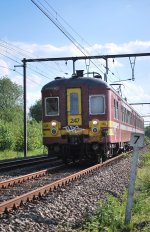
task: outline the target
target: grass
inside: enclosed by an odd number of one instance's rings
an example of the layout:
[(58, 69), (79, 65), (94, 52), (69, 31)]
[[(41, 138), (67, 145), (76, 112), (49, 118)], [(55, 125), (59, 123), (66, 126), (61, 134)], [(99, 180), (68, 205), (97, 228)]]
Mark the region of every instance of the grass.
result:
[(96, 212), (92, 215), (87, 209), (86, 214), (86, 218), (84, 223), (81, 228), (75, 231), (84, 232), (139, 232), (137, 231), (146, 232), (150, 232), (150, 153), (148, 153), (144, 155), (143, 154), (140, 164), (137, 175), (135, 192), (134, 195), (134, 202), (132, 212), (132, 216), (131, 221), (128, 225), (124, 225), (125, 212), (126, 206), (127, 193), (124, 193), (121, 200), (112, 196), (108, 195), (106, 199), (107, 200), (99, 201)]
[[(6, 150), (2, 151), (0, 151), (0, 160), (10, 159), (17, 158), (23, 158), (24, 156), (24, 152), (21, 152)], [(41, 149), (37, 149), (33, 151), (29, 151), (27, 152), (27, 156), (34, 156), (42, 154), (47, 154), (47, 150), (43, 147)]]

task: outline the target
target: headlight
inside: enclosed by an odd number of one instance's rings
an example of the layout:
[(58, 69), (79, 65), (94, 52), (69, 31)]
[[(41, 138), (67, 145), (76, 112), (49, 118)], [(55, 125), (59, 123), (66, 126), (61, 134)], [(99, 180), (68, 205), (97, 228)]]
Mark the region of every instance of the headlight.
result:
[(52, 121), (51, 124), (52, 126), (56, 126), (57, 123), (54, 121)]
[(95, 120), (92, 121), (93, 125), (97, 125), (99, 123)]

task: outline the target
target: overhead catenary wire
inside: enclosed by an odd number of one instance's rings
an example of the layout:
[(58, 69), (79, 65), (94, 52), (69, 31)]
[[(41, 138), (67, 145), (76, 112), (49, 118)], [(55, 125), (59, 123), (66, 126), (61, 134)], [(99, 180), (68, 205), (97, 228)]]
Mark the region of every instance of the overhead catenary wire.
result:
[[(46, 2), (46, 3), (55, 14), (56, 15), (56, 19), (58, 22), (58, 17), (73, 31), (76, 35), (90, 47), (92, 47), (92, 45), (87, 42), (73, 27), (59, 14), (58, 13), (50, 4), (50, 3), (45, 0), (43, 1)], [(111, 74), (115, 76), (115, 75), (108, 67), (108, 70)], [(106, 65), (105, 67), (102, 63), (101, 66), (103, 66), (106, 70)]]
[[(0, 67), (13, 71), (19, 74), (21, 77), (22, 79), (22, 73), (16, 70), (9, 67), (6, 67), (2, 65), (0, 65)], [(27, 79), (36, 84), (37, 84), (37, 85), (42, 87), (43, 85), (40, 84), (28, 77), (27, 78)]]
[[(34, 71), (40, 75), (44, 77), (45, 76), (47, 75), (45, 75), (40, 72), (36, 70), (34, 70), (31, 68), (32, 71), (34, 72)], [(63, 71), (59, 64), (58, 63), (56, 64), (59, 71), (59, 72), (63, 72)], [(63, 21), (64, 21), (62, 17), (53, 9), (53, 10), (58, 17), (59, 15), (60, 19), (61, 17)], [(109, 68), (108, 69), (109, 73), (114, 76), (114, 72), (113, 74)], [(113, 82), (112, 78), (111, 80), (112, 76), (111, 78), (109, 77), (110, 81)], [(106, 70), (106, 68), (102, 63), (102, 65)], [(68, 24), (70, 27), (70, 29), (71, 27), (73, 31), (73, 28)], [(67, 24), (66, 20), (65, 23)], [(80, 36), (77, 32), (75, 33), (78, 34)], [(83, 45), (82, 48), (84, 49)], [(14, 47), (13, 50), (15, 51)], [(103, 70), (102, 73), (104, 74)], [(45, 77), (48, 78), (49, 80), (49, 77)], [(24, 50), (22, 49), (21, 49), (22, 51)], [(65, 29), (64, 26), (63, 28)], [(73, 36), (72, 38), (74, 39)], [(20, 54), (22, 53), (21, 51)], [(47, 2), (46, 0), (45, 2)], [(109, 74), (107, 75), (109, 76)], [(50, 7), (50, 4), (49, 5)], [(29, 66), (28, 67), (29, 69)]]
[[(23, 64), (14, 59), (9, 56), (6, 55), (1, 53), (0, 51), (0, 53), (1, 55), (11, 60), (12, 61), (13, 61), (18, 64), (21, 65)], [(37, 71), (34, 69), (30, 67), (28, 67), (30, 70), (48, 79), (50, 79), (50, 78), (46, 76), (38, 71)], [(13, 69), (12, 68), (12, 70), (13, 70)]]
[[(9, 43), (5, 41), (1, 40), (2, 42), (0, 44), (2, 47), (6, 48), (8, 54), (8, 50), (13, 51), (11, 52), (16, 52), (16, 50), (18, 54), (23, 56), (24, 54), (28, 54), (25, 56), (29, 57), (31, 57), (31, 55), (33, 56), (31, 52), (30, 56), (29, 56), (29, 52), (26, 51), (21, 48), (18, 49), (18, 46), (13, 45), (13, 46), (12, 48), (12, 44)], [(58, 69), (59, 72), (64, 73), (62, 69), (58, 63), (56, 65)], [(36, 72), (40, 75), (45, 76), (47, 75), (41, 74), (42, 73), (40, 71), (36, 71), (36, 69), (35, 72)], [(74, 29), (68, 24), (72, 30)], [(55, 14), (56, 14), (59, 15), (58, 14), (55, 10)], [(68, 23), (64, 20), (62, 21), (65, 21), (66, 25)], [(31, 69), (33, 72), (34, 70), (33, 68), (32, 68)], [(105, 68), (106, 68), (103, 64), (102, 66)], [(59, 16), (59, 17), (63, 19), (60, 15)], [(15, 62), (15, 61), (13, 58), (12, 60)], [(77, 32), (75, 33), (79, 35)], [(108, 71), (110, 72), (109, 68)], [(29, 67), (28, 65), (27, 69)], [(45, 2), (47, 2), (46, 0)], [(49, 77), (45, 77), (47, 78)], [(50, 7), (50, 4), (49, 5)], [(54, 9), (53, 10), (54, 12)], [(43, 73), (43, 70), (42, 72)], [(104, 72), (103, 73), (104, 75)]]
[[(17, 64), (21, 64), (20, 61), (23, 58), (21, 57), (25, 57), (32, 58), (33, 57), (32, 53), (29, 52), (19, 47), (0, 39), (1, 43), (0, 41), (0, 47), (1, 47), (5, 49), (4, 52), (9, 54), (10, 55), (14, 57), (12, 58), (9, 57), (11, 56), (6, 56), (3, 52), (3, 55), (1, 52), (1, 55), (5, 56), (7, 58), (12, 60), (13, 61), (19, 63)], [(40, 68), (36, 66), (36, 69), (31, 67), (34, 65), (30, 64), (32, 71), (38, 72), (38, 74), (46, 77), (46, 78), (50, 79), (51, 78), (47, 77), (51, 75), (44, 72), (46, 71), (44, 70), (48, 68), (50, 69), (49, 73), (53, 72), (54, 69), (56, 71), (63, 72), (62, 70), (60, 71), (60, 68), (59, 70), (53, 67), (49, 67), (48, 66), (44, 65), (43, 64), (41, 65), (45, 68), (43, 69), (41, 70)], [(15, 53), (19, 55), (19, 57), (16, 56), (12, 53)], [(43, 73), (44, 73), (46, 74), (40, 74)], [(26, 67), (29, 68), (29, 67), (30, 66)], [(15, 60), (14, 58), (15, 56)]]
[[(76, 48), (86, 57), (87, 55), (84, 47), (69, 33), (62, 25), (58, 20), (56, 20), (50, 16), (49, 12), (46, 8), (41, 2), (37, 1), (37, 2), (33, 0), (31, 0), (34, 5), (51, 21), (71, 42), (72, 43), (73, 43)], [(104, 73), (92, 60), (91, 62), (96, 68), (97, 66), (97, 68), (100, 72), (104, 74)], [(39, 4), (36, 3), (38, 2)]]
[[(11, 48), (8, 46), (6, 47), (4, 47), (8, 50), (4, 52), (9, 54), (10, 55), (3, 54), (5, 53), (0, 52), (0, 56), (1, 55), (10, 60), (20, 65), (22, 65), (21, 61), (20, 63), (20, 58), (13, 55), (14, 58), (10, 57), (12, 56), (11, 52), (7, 51), (10, 50), (12, 50), (16, 52), (18, 52), (18, 50)], [(45, 78), (50, 80), (51, 78), (48, 76), (44, 74), (44, 72), (39, 69), (39, 70), (32, 67), (34, 66), (30, 65), (30, 67), (28, 64), (27, 68), (29, 69), (33, 72), (34, 72), (43, 77), (45, 77)], [(1, 43), (0, 45), (1, 47)]]
[[(41, 12), (45, 11), (46, 14), (49, 14), (54, 18), (51, 21), (55, 24), (59, 24), (60, 28), (62, 25), (62, 30), (64, 30), (64, 32), (68, 33), (68, 34), (75, 42), (77, 44), (82, 47), (80, 48), (83, 49), (83, 53), (84, 53), (86, 57), (86, 53), (88, 53), (82, 45), (76, 40), (74, 38), (66, 29), (61, 23), (59, 20), (60, 18), (77, 36), (89, 46), (92, 47), (87, 41), (80, 36), (78, 32), (76, 32), (70, 24), (59, 14), (58, 13), (49, 3), (48, 1), (44, 0), (43, 0), (48, 6), (52, 12), (51, 12), (38, 0), (36, 1), (41, 5), (40, 7), (35, 1), (36, 0), (31, 0), (37, 7), (37, 4), (41, 9), (41, 6), (45, 9)], [(115, 80), (110, 79), (110, 75), (111, 76), (116, 79), (120, 81), (121, 81), (120, 77), (118, 77), (115, 73), (111, 71), (109, 67), (107, 67), (101, 63), (100, 64), (106, 71), (107, 69), (107, 76), (108, 80), (112, 81), (112, 82)], [(99, 69), (95, 63), (96, 62), (90, 61), (101, 71), (99, 72), (103, 73), (105, 77), (105, 74), (106, 72)], [(99, 61), (98, 59), (98, 61), (96, 60), (97, 64)], [(104, 56), (104, 59), (106, 62), (105, 58)], [(47, 15), (45, 16), (49, 17)], [(54, 20), (55, 22), (55, 23), (53, 22)]]
[(55, 14), (56, 16), (56, 20), (58, 20), (58, 17), (72, 30), (76, 35), (90, 47), (93, 47), (85, 40), (86, 39), (82, 37), (69, 23), (55, 10), (50, 4), (50, 3), (45, 0), (43, 1), (46, 2), (46, 3), (49, 7)]

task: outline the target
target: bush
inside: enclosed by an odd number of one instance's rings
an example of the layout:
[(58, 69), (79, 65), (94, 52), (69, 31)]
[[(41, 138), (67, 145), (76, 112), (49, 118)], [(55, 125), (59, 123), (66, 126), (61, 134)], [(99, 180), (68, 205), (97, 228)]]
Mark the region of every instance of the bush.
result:
[(12, 124), (10, 123), (5, 123), (2, 121), (0, 121), (0, 150), (12, 149), (14, 145), (14, 138)]
[(41, 148), (42, 144), (42, 124), (41, 122), (39, 123), (34, 120), (32, 120), (32, 121), (28, 123), (28, 150), (32, 150), (36, 149)]
[[(39, 123), (34, 120), (30, 121), (32, 122), (28, 122), (27, 127), (27, 149), (31, 151), (35, 149), (38, 149), (42, 147), (42, 124), (41, 122)], [(17, 131), (17, 132), (15, 136), (15, 151), (23, 151), (24, 147), (24, 134), (23, 127), (20, 127)]]
[(16, 128), (15, 135), (15, 143), (14, 150), (17, 151), (23, 151), (24, 149), (24, 135), (23, 126), (22, 126), (19, 128), (20, 127)]
[(150, 126), (149, 126), (145, 128), (145, 135), (150, 138)]
[(144, 140), (145, 144), (148, 146), (150, 146), (150, 138), (146, 136), (145, 135)]
[[(106, 199), (99, 202), (98, 205), (97, 210), (94, 216), (87, 219), (85, 225), (83, 226), (84, 230), (82, 231), (89, 231), (93, 232), (98, 231), (115, 231), (113, 232), (121, 231), (125, 228), (124, 224), (125, 206), (125, 201), (118, 201), (120, 200), (110, 195), (108, 195)], [(123, 197), (126, 198), (126, 195)]]

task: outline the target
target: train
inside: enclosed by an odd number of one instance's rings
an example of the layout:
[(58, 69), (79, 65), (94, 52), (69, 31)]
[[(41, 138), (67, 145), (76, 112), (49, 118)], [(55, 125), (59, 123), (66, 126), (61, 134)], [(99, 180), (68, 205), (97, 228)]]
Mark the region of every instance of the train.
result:
[(93, 71), (93, 75), (85, 74), (83, 70), (77, 70), (76, 73), (69, 78), (59, 77), (55, 77), (54, 80), (44, 85), (41, 91), (42, 95), (43, 127), (43, 143), (48, 149), (48, 156), (55, 154), (59, 156), (66, 162), (69, 160), (73, 160), (88, 159), (97, 161), (104, 160), (110, 157), (115, 156), (121, 152), (126, 151), (130, 149), (130, 141), (132, 132), (144, 134), (144, 120), (113, 87), (106, 82), (102, 80), (101, 76), (96, 74)]

